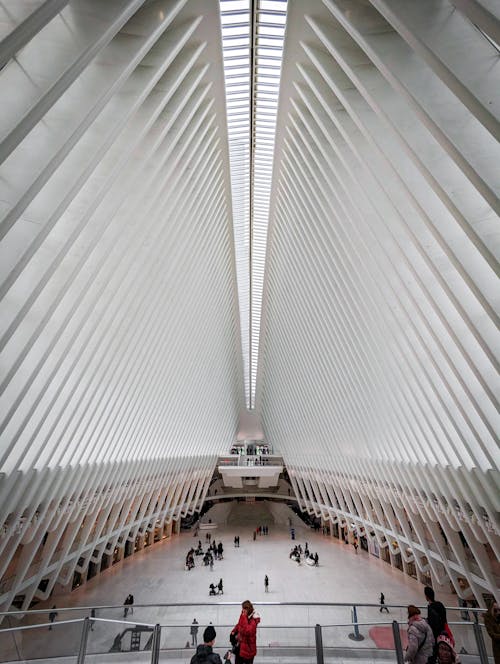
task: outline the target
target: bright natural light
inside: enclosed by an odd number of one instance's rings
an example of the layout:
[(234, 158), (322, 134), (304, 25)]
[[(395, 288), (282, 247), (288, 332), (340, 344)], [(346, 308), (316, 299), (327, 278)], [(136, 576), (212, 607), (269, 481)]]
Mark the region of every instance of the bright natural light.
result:
[[(250, 408), (254, 406), (260, 332), (262, 297), (267, 239), (276, 120), (287, 6), (286, 0), (256, 0), (255, 17), (251, 17), (251, 0), (220, 0), (227, 115), (235, 246), (243, 356), (246, 405)], [(252, 58), (250, 44), (254, 45)]]

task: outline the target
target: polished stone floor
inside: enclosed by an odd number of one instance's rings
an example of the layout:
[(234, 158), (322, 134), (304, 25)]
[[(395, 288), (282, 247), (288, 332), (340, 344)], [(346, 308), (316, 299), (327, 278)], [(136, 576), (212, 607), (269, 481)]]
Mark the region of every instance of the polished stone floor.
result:
[[(59, 625), (60, 621), (87, 615), (89, 610), (66, 614), (61, 607), (97, 607), (94, 628), (89, 636), (88, 651), (96, 655), (87, 661), (102, 663), (116, 661), (133, 663), (148, 660), (141, 655), (107, 655), (117, 634), (137, 623), (162, 624), (162, 660), (188, 662), (191, 655), (189, 625), (195, 617), (200, 625), (200, 638), (205, 625), (212, 621), (218, 632), (217, 646), (221, 655), (227, 648), (229, 631), (238, 619), (241, 601), (248, 598), (254, 603), (261, 617), (259, 636), (260, 651), (256, 661), (315, 661), (295, 651), (283, 659), (271, 649), (284, 645), (295, 647), (314, 646), (314, 624), (322, 624), (324, 645), (333, 648), (370, 650), (376, 646), (369, 633), (375, 624), (389, 631), (392, 620), (396, 619), (404, 625), (406, 613), (403, 607), (410, 603), (423, 605), (423, 586), (365, 551), (355, 552), (352, 547), (308, 528), (285, 506), (273, 507), (273, 512), (269, 511), (266, 503), (226, 504), (215, 507), (203, 520), (211, 519), (213, 527), (194, 536), (194, 532), (184, 532), (129, 557), (70, 594), (55, 597), (40, 608), (57, 605), (58, 615), (52, 631), (42, 627), (0, 639), (0, 661), (23, 661), (32, 657), (62, 656), (76, 653), (82, 624)], [(184, 571), (185, 553), (200, 540), (205, 549), (207, 532), (224, 545), (224, 560), (215, 561), (213, 570), (202, 565), (200, 556), (193, 571)], [(310, 550), (319, 554), (319, 568), (292, 562), (288, 555), (294, 543), (304, 545), (307, 540)], [(124, 621), (122, 608), (98, 608), (121, 604), (130, 592), (135, 598), (134, 613)], [(359, 631), (365, 638), (358, 642), (352, 640), (352, 608), (354, 604), (375, 606), (358, 608)], [(224, 594), (209, 598), (209, 584), (218, 582), (221, 577), (224, 585)], [(377, 604), (381, 590), (392, 612), (380, 614)], [(268, 525), (269, 535), (252, 538), (256, 525)], [(304, 607), (300, 603), (346, 603), (340, 607)], [(46, 623), (46, 615), (30, 616), (31, 623)], [(446, 604), (456, 606), (456, 597), (440, 597)], [(289, 518), (295, 530), (296, 541), (291, 540)], [(234, 535), (240, 535), (240, 548), (234, 548)], [(269, 592), (265, 594), (264, 577), (269, 576)], [(123, 643), (131, 643), (129, 633), (123, 637)], [(180, 607), (142, 605), (180, 604)]]

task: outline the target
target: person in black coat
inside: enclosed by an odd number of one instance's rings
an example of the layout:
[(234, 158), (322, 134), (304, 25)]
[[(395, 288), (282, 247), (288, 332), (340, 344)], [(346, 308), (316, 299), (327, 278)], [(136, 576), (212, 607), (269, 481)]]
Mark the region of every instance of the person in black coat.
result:
[[(200, 664), (204, 663), (211, 664), (223, 664), (220, 655), (213, 652), (213, 647), (215, 643), (216, 636), (216, 632), (213, 626), (209, 625), (204, 631), (203, 638), (204, 643), (197, 646), (197, 651), (190, 660), (190, 664)], [(230, 660), (229, 652), (224, 659), (229, 662)]]
[(433, 633), (435, 641), (434, 652), (428, 659), (428, 663), (432, 664), (436, 661), (437, 653), (437, 637), (444, 632), (447, 621), (446, 610), (443, 604), (435, 599), (435, 594), (433, 588), (426, 586), (424, 589), (424, 594), (428, 604), (427, 621)]

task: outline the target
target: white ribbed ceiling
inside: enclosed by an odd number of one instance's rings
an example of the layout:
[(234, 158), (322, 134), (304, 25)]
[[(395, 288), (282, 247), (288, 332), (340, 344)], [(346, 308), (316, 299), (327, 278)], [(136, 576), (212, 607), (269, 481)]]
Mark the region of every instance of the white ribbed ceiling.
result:
[[(247, 1), (217, 0), (14, 0), (0, 4), (0, 513), (0, 608), (22, 592), (25, 606), (109, 553), (143, 539), (202, 507), (217, 458), (234, 442), (244, 405), (251, 405), (272, 449), (283, 456), (300, 507), (330, 522), (365, 533), (418, 570), (418, 579), (450, 584), (479, 600), (498, 586), (491, 561), (500, 558), (499, 495), (499, 224), (500, 10), (491, 0), (297, 0), (251, 3), (257, 20), (250, 36), (251, 6)], [(237, 22), (222, 41), (222, 26)], [(231, 80), (240, 98), (230, 99)]]

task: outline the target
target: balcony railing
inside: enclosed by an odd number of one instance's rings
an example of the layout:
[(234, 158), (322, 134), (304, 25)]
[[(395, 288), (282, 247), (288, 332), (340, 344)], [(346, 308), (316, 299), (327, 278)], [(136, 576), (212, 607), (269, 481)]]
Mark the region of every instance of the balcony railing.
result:
[[(65, 657), (64, 663), (102, 662), (106, 652), (106, 662), (149, 662), (156, 664), (162, 659), (188, 661), (194, 653), (191, 626), (194, 615), (199, 621), (198, 643), (202, 642), (201, 638), (205, 626), (211, 623), (217, 631), (216, 651), (223, 656), (230, 648), (229, 635), (239, 616), (240, 604), (235, 602), (192, 604), (134, 605), (132, 613), (124, 617), (124, 606), (77, 607), (0, 613), (0, 662), (28, 662), (41, 659), (52, 661)], [(291, 657), (297, 662), (314, 661), (318, 664), (346, 658), (380, 659), (403, 664), (406, 641), (406, 606), (387, 605), (391, 614), (380, 613), (380, 605), (352, 605), (328, 603), (288, 603), (266, 602), (255, 605), (262, 619), (258, 629), (258, 659), (262, 662)], [(448, 620), (455, 637), (457, 650), (468, 655), (467, 662), (486, 664), (491, 653), (490, 641), (479, 619), (482, 610), (448, 607)]]
[(229, 466), (246, 467), (250, 466), (254, 467), (265, 466), (284, 466), (283, 459), (281, 456), (273, 455), (256, 455), (234, 454), (219, 457), (217, 466)]

